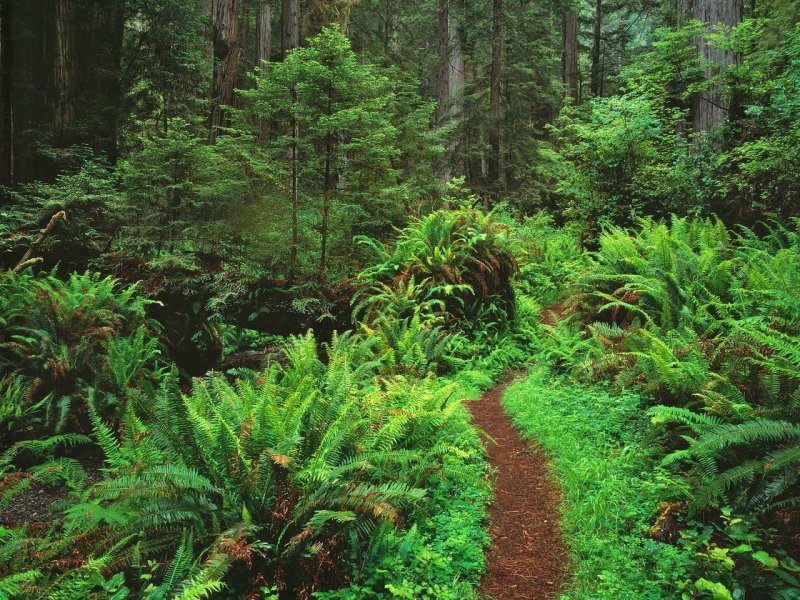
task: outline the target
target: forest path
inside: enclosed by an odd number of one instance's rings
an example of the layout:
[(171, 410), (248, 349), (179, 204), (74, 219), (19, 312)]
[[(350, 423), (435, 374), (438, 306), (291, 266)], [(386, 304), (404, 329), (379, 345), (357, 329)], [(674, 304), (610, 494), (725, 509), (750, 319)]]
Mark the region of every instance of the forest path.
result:
[(490, 532), (493, 545), (489, 552), (487, 570), (479, 592), (486, 597), (499, 600), (543, 600), (552, 598), (557, 592), (563, 579), (568, 553), (560, 531), (559, 518), (559, 492), (550, 475), (548, 458), (522, 438), (502, 408), (500, 401), (505, 388), (505, 384), (495, 387), (484, 394), (479, 400), (468, 403), (475, 424), (488, 435), (487, 450), (490, 463), (496, 471), (495, 500), (490, 509), (491, 521)]

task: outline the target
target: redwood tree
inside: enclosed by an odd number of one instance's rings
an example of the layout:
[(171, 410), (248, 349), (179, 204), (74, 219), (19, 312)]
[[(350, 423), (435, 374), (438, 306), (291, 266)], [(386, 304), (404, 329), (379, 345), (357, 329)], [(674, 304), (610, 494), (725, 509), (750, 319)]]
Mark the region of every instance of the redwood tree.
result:
[[(693, 124), (695, 132), (708, 132), (724, 122), (728, 114), (729, 100), (724, 95), (718, 85), (711, 83), (703, 93), (696, 94), (693, 105)], [(694, 0), (694, 18), (714, 28), (729, 30), (741, 22), (743, 9), (742, 0)], [(720, 69), (733, 64), (738, 60), (736, 55), (718, 48), (705, 37), (697, 39), (698, 52), (706, 66), (705, 77), (710, 79), (717, 75)]]
[(568, 95), (577, 103), (579, 100), (579, 78), (578, 45), (578, 16), (574, 9), (570, 9), (564, 17), (564, 39), (563, 62), (563, 80)]
[(239, 29), (239, 12), (240, 4), (239, 0), (214, 0), (212, 7), (212, 38), (214, 53), (214, 69), (212, 94), (211, 98), (210, 139), (212, 143), (216, 140), (220, 127), (227, 124), (227, 115), (224, 107), (233, 105), (234, 99), (234, 92), (237, 79), (238, 65), (241, 50), (238, 39)]

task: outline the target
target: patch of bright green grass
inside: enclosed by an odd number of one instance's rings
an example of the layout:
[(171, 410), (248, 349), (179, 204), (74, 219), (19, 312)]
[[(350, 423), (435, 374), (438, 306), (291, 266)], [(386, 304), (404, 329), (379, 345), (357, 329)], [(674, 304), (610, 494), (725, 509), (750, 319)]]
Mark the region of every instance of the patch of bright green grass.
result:
[(524, 436), (537, 442), (550, 457), (554, 476), (563, 491), (563, 528), (572, 559), (568, 568), (571, 578), (561, 598), (577, 600), (605, 598), (639, 600), (681, 597), (680, 582), (686, 580), (692, 557), (676, 546), (654, 540), (648, 534), (661, 497), (675, 486), (643, 439), (647, 424), (642, 397), (630, 391), (612, 395), (603, 385), (583, 386), (554, 377), (545, 369), (537, 369), (508, 388), (503, 399), (504, 407)]

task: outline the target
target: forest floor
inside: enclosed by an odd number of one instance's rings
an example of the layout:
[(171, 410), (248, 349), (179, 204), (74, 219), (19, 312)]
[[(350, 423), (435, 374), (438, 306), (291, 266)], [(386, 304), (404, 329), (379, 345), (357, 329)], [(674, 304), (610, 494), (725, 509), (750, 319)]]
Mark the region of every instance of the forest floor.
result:
[(488, 556), (487, 572), (481, 584), (480, 592), (486, 597), (501, 600), (543, 600), (553, 598), (563, 582), (568, 552), (560, 530), (559, 517), (560, 494), (550, 475), (549, 462), (544, 453), (524, 440), (506, 415), (500, 403), (505, 385), (499, 385), (485, 393), (480, 399), (468, 404), (473, 416), (473, 421), (487, 436), (487, 450), (490, 463), (496, 471), (495, 500), (490, 509), (492, 547)]
[[(44, 530), (52, 524), (54, 516), (50, 509), (52, 505), (69, 500), (71, 489), (60, 482), (50, 485), (35, 483), (13, 498), (13, 501), (0, 511), (0, 526), (13, 529), (28, 526), (30, 531), (37, 530)], [(80, 462), (87, 475), (87, 487), (102, 480), (103, 455), (91, 450), (82, 453), (80, 448), (74, 457)]]

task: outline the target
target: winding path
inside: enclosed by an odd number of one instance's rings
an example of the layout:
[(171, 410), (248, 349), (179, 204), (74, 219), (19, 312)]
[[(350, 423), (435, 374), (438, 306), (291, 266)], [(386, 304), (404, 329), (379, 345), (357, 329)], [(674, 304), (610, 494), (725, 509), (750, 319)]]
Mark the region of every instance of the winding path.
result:
[(473, 416), (473, 422), (487, 434), (487, 450), (490, 463), (496, 471), (495, 500), (490, 508), (491, 520), (490, 532), (493, 545), (488, 556), (488, 568), (479, 591), (486, 597), (499, 600), (543, 600), (552, 598), (558, 591), (563, 579), (568, 553), (562, 538), (559, 523), (559, 493), (550, 476), (547, 457), (521, 438), (503, 410), (500, 401), (505, 385), (500, 385), (487, 392), (478, 400), (468, 404)]

